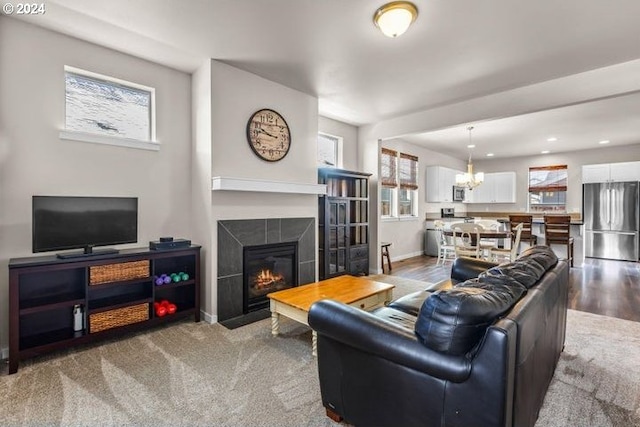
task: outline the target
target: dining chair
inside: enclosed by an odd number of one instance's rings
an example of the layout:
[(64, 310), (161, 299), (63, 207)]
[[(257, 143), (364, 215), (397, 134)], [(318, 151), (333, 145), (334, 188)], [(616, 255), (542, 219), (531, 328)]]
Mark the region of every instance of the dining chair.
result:
[(480, 235), (480, 230), (479, 226), (470, 223), (472, 227), (467, 226), (465, 231), (459, 227), (453, 228), (453, 238), (456, 257), (464, 256), (467, 257), (481, 258)]
[(501, 225), (499, 221), (495, 220), (481, 219), (478, 219), (474, 220), (474, 224), (476, 224), (480, 225), (485, 229), (498, 230), (500, 226)]
[(476, 229), (483, 232), (484, 228), (481, 224), (477, 224), (472, 222), (457, 222), (451, 224), (450, 227), (452, 230), (456, 228), (463, 230), (461, 231), (475, 232)]
[(570, 262), (570, 267), (574, 266), (573, 258), (574, 239), (570, 235), (570, 225), (571, 219), (570, 215), (550, 215), (544, 217), (545, 239), (545, 243), (548, 247), (554, 244), (566, 245), (567, 257)]
[(506, 260), (511, 262), (515, 261), (518, 255), (518, 248), (520, 241), (523, 228), (523, 224), (521, 223), (515, 227), (515, 234), (514, 243), (512, 243), (511, 248), (500, 248), (496, 247), (490, 249), (490, 258), (495, 261)]
[[(494, 238), (481, 238), (480, 243), (481, 249), (488, 259), (490, 257), (490, 253), (491, 249), (498, 246), (498, 239)], [(493, 220), (486, 220), (478, 219), (473, 221), (474, 223), (483, 227), (482, 231), (486, 230), (495, 231), (499, 231), (501, 226), (500, 222)]]
[[(519, 223), (523, 225), (520, 242), (527, 242), (530, 246), (537, 245), (537, 235), (533, 234), (532, 230), (533, 220), (533, 215), (524, 215), (518, 214), (516, 215), (509, 215), (510, 228), (513, 232)], [(512, 233), (512, 246), (514, 243), (515, 237), (515, 233)]]
[(436, 265), (439, 265), (441, 260), (443, 266), (447, 259), (455, 259), (455, 248), (454, 246), (444, 233), (445, 224), (444, 221), (436, 220), (434, 223), (434, 227), (437, 231), (438, 257)]

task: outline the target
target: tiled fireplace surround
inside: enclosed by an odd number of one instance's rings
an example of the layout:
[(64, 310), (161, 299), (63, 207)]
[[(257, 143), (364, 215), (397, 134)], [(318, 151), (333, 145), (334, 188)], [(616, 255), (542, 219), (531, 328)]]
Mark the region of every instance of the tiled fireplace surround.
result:
[(243, 317), (243, 247), (247, 246), (298, 241), (298, 285), (315, 282), (315, 218), (310, 218), (279, 218), (240, 220), (218, 220), (218, 258), (217, 262), (218, 270), (217, 284), (218, 294), (218, 320), (222, 321)]

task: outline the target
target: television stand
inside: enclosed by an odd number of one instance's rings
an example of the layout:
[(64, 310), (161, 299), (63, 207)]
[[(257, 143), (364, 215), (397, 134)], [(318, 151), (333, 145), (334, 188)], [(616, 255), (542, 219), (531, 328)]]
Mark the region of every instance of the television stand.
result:
[[(158, 251), (147, 248), (122, 249), (116, 254), (61, 259), (54, 255), (10, 259), (8, 264), (9, 274), (9, 374), (15, 373), (21, 360), (82, 344), (120, 337), (126, 332), (143, 329), (191, 317), (200, 320), (200, 246), (192, 245), (185, 248)], [(155, 303), (166, 301), (176, 306), (175, 313), (155, 311)], [(80, 306), (84, 319), (82, 330), (76, 331), (74, 327), (76, 305)], [(172, 273), (183, 273), (180, 278), (161, 282), (155, 280), (163, 275), (170, 278)]]
[(57, 258), (63, 259), (67, 259), (87, 257), (103, 255), (114, 254), (118, 254), (119, 250), (113, 248), (101, 249), (97, 250), (89, 247), (82, 252), (60, 253), (56, 254)]

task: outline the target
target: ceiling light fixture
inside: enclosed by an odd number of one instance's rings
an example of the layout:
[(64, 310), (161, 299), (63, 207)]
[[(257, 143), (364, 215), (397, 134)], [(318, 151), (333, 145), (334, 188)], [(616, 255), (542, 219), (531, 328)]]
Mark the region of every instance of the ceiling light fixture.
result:
[(489, 157), (493, 157), (494, 155), (494, 153), (487, 153), (486, 156)]
[(557, 141), (557, 138), (555, 137), (551, 137), (546, 140), (549, 142), (553, 142)]
[(375, 13), (373, 19), (375, 25), (388, 37), (394, 38), (406, 32), (410, 25), (416, 20), (418, 13), (417, 7), (412, 3), (405, 1), (394, 1), (381, 6)]
[(475, 145), (471, 144), (471, 132), (473, 129), (473, 125), (467, 128), (469, 132), (469, 143), (467, 147), (469, 148), (469, 156), (467, 168), (467, 172), (460, 174), (456, 174), (456, 185), (467, 188), (467, 189), (471, 190), (481, 184), (484, 180), (484, 173), (480, 172), (475, 174), (473, 172), (473, 168), (471, 152), (471, 148), (475, 147)]
[(542, 153), (540, 154), (547, 154), (551, 152), (548, 150), (544, 150), (540, 152)]
[(603, 140), (598, 142), (600, 143), (598, 144), (607, 144), (611, 142), (608, 140)]

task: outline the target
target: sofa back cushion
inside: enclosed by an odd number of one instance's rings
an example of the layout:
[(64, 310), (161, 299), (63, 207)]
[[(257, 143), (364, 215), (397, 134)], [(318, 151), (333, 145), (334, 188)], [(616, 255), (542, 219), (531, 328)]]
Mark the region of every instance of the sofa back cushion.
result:
[(420, 311), (415, 326), (415, 332), (419, 340), (430, 349), (443, 353), (453, 355), (463, 355), (472, 349), (480, 340), (484, 334), (487, 327), (493, 323), (496, 319), (510, 309), (526, 291), (525, 287), (513, 282), (507, 285), (481, 282), (477, 279), (473, 279), (451, 289), (436, 291), (426, 299)]
[(541, 277), (550, 269), (557, 264), (558, 260), (556, 256), (550, 248), (546, 246), (536, 246), (526, 250), (520, 255), (516, 261), (500, 265), (489, 269), (485, 272), (479, 275), (480, 279), (495, 276), (501, 277), (506, 275), (515, 280), (527, 288), (530, 288), (538, 283)]
[(534, 260), (538, 263), (547, 271), (554, 267), (558, 263), (558, 259), (552, 249), (548, 246), (532, 246), (523, 251), (518, 258), (518, 260), (525, 259)]
[(477, 277), (481, 273), (499, 264), (496, 263), (479, 259), (464, 257), (457, 257), (453, 262), (451, 270), (451, 284), (456, 285), (470, 279)]

